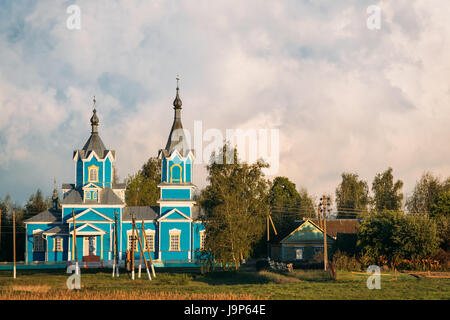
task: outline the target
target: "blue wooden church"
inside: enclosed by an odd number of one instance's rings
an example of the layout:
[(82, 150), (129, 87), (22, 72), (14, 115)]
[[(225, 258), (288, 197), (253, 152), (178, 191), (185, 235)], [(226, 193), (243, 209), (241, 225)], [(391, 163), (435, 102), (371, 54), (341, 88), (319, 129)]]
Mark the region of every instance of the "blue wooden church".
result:
[[(175, 116), (166, 146), (160, 150), (158, 156), (162, 163), (159, 206), (127, 206), (125, 199), (126, 183), (114, 183), (114, 164), (116, 160), (116, 152), (107, 148), (100, 137), (98, 129), (99, 121), (94, 104), (93, 114), (90, 120), (92, 129), (90, 137), (82, 148), (73, 152), (73, 160), (75, 164), (75, 183), (62, 185), (63, 200), (59, 201), (56, 186), (53, 195), (53, 207), (26, 220), (26, 235), (25, 258), (27, 263), (39, 261), (57, 262), (72, 261), (99, 261), (103, 262), (112, 261), (116, 242), (119, 253), (119, 260), (124, 261), (129, 255), (134, 244), (135, 259), (139, 259), (138, 242), (132, 235), (132, 216), (134, 216), (138, 230), (142, 230), (142, 224), (146, 236), (142, 238), (146, 259), (149, 251), (155, 263), (179, 262), (184, 263), (195, 263), (204, 243), (205, 235), (204, 227), (199, 219), (192, 193), (196, 187), (192, 182), (192, 176), (194, 153), (189, 147), (184, 134), (181, 118), (182, 102), (179, 96), (179, 89), (177, 84), (176, 95), (173, 103)], [(117, 243), (114, 237), (117, 225)]]

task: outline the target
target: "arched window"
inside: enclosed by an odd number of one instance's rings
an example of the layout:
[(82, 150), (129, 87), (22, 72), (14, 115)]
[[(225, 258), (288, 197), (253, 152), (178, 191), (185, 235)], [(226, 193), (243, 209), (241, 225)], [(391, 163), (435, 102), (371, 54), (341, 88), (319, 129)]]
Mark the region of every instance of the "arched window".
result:
[(182, 183), (182, 166), (179, 164), (173, 164), (170, 169), (170, 182), (173, 183), (177, 183), (175, 182)]
[(91, 182), (98, 182), (98, 169), (100, 169), (96, 166), (93, 165), (88, 168), (88, 181)]

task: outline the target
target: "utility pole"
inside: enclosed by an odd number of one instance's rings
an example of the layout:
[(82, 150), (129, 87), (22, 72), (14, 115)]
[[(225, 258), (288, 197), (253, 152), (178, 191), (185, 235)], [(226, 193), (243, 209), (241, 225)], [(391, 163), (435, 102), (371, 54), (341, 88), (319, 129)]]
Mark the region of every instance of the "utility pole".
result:
[(112, 232), (113, 234), (109, 236), (113, 236), (114, 234), (113, 247), (113, 253), (112, 251), (113, 258), (112, 275), (113, 279), (115, 277), (116, 261), (115, 251), (116, 251), (115, 233), (115, 232), (115, 225), (113, 228), (113, 232)]
[(77, 254), (77, 245), (76, 228), (76, 222), (75, 218), (74, 209), (72, 209), (73, 221), (73, 239), (74, 247), (75, 265), (75, 274), (78, 275), (79, 273), (78, 261)]
[(13, 209), (13, 278), (16, 279), (16, 237), (15, 220), (15, 209)]
[(323, 228), (322, 224), (321, 213), (321, 207), (319, 203), (318, 210), (318, 214), (317, 212), (318, 216), (318, 224), (320, 228)]
[(325, 272), (327, 270), (328, 258), (327, 242), (326, 215), (330, 210), (329, 206), (331, 201), (329, 197), (324, 195), (320, 200), (321, 200), (321, 204), (322, 206), (321, 211), (323, 215), (322, 219), (323, 223), (324, 244), (324, 268)]
[(115, 219), (114, 238), (115, 250), (114, 254), (115, 256), (115, 260), (117, 263), (115, 267), (116, 267), (116, 276), (119, 277), (119, 263), (120, 265), (119, 255), (118, 236), (118, 227), (117, 218), (117, 214), (116, 210), (114, 211)]
[[(141, 278), (142, 260), (142, 253), (143, 249), (141, 244), (141, 248), (139, 258), (138, 279), (139, 278)], [(141, 238), (142, 234), (142, 231), (140, 236), (138, 231), (137, 224), (135, 229), (136, 233), (136, 237), (137, 236), (139, 240), (139, 244), (143, 243), (142, 242)], [(135, 220), (134, 223), (135, 225)]]

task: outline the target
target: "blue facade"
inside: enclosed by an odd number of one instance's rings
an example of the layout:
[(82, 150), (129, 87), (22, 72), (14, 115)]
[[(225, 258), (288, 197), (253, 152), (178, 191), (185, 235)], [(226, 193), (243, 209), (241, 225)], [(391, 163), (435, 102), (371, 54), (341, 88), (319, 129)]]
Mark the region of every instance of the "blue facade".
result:
[[(84, 148), (74, 151), (73, 158), (75, 165), (75, 183), (63, 185), (62, 189), (64, 196), (60, 206), (55, 187), (54, 196), (54, 207), (25, 221), (26, 227), (26, 262), (31, 263), (37, 261), (47, 261), (51, 262), (64, 261), (109, 261), (113, 259), (115, 243), (115, 228), (117, 228), (117, 243), (120, 261), (131, 257), (132, 240), (131, 235), (132, 229), (131, 216), (140, 211), (135, 223), (144, 247), (144, 255), (148, 259), (150, 254), (155, 262), (177, 261), (182, 262), (195, 262), (204, 236), (204, 227), (193, 213), (195, 203), (193, 199), (192, 166), (194, 155), (191, 150), (168, 147), (160, 151), (159, 155), (162, 165), (159, 207), (128, 207), (125, 202), (126, 184), (114, 184), (114, 173), (115, 151), (106, 149), (98, 134), (98, 118), (95, 110), (91, 119), (92, 133)], [(169, 138), (168, 146), (172, 144), (173, 126)], [(176, 109), (176, 116), (174, 122), (182, 120), (177, 117), (180, 108)], [(135, 259), (139, 260), (138, 246), (135, 250)], [(142, 227), (145, 231), (147, 238), (142, 235)]]

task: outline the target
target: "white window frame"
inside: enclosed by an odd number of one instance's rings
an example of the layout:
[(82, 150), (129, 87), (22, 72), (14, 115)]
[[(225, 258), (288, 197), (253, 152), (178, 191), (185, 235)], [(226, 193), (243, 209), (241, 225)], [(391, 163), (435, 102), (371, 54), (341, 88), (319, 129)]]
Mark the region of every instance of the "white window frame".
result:
[[(146, 230), (145, 233), (146, 233), (146, 237), (144, 239), (144, 245), (145, 251), (155, 252), (155, 231), (151, 230)], [(150, 246), (149, 248), (148, 246), (149, 242), (147, 239), (147, 237), (151, 237)]]
[(57, 252), (63, 252), (63, 237), (59, 236), (56, 236), (54, 240), (54, 251)]
[[(295, 250), (296, 260), (303, 260), (304, 258), (303, 259), (304, 252), (304, 248), (302, 247), (295, 247)], [(300, 251), (300, 256), (299, 254)], [(298, 257), (301, 256), (300, 258)]]
[(199, 232), (200, 238), (200, 244), (199, 249), (201, 250), (205, 250), (205, 244), (206, 234), (205, 230)]
[[(45, 252), (45, 239), (41, 236), (43, 235), (42, 232), (37, 232), (33, 234), (33, 252)], [(38, 245), (39, 243), (39, 247)]]
[(133, 240), (131, 239), (129, 238), (133, 236), (134, 236), (134, 251), (135, 253), (138, 249), (138, 240), (136, 236), (131, 232), (133, 231), (129, 231), (127, 234), (127, 250), (130, 251), (132, 250), (131, 244)]
[[(181, 231), (179, 230), (173, 230), (169, 231), (169, 251), (174, 252), (180, 252), (181, 250)], [(178, 241), (177, 239), (176, 243), (172, 237), (177, 237)]]
[[(92, 165), (88, 167), (88, 182), (99, 182), (99, 176), (98, 178), (99, 172), (99, 167), (95, 165)], [(94, 175), (90, 172), (95, 172), (95, 175)], [(94, 178), (95, 176), (95, 180)]]

